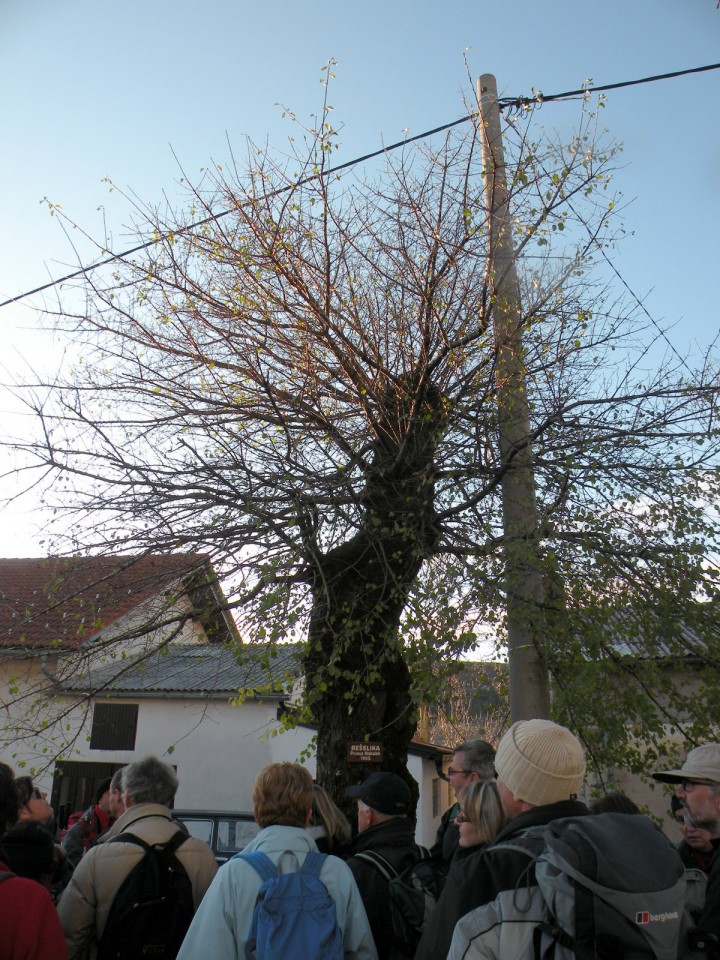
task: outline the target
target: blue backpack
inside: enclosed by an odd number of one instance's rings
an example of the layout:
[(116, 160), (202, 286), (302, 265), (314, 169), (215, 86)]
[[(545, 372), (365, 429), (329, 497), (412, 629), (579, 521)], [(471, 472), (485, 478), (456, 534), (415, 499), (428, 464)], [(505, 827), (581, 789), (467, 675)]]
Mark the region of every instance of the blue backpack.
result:
[[(241, 853), (232, 858), (246, 860), (261, 877), (262, 883), (257, 897), (246, 948), (246, 960), (342, 960), (344, 953), (342, 938), (337, 922), (335, 904), (326, 887), (319, 877), (326, 855), (313, 852), (307, 854), (301, 869), (282, 874), (263, 852), (255, 851), (250, 853)], [(291, 851), (286, 851), (293, 856), (297, 867), (298, 860)]]

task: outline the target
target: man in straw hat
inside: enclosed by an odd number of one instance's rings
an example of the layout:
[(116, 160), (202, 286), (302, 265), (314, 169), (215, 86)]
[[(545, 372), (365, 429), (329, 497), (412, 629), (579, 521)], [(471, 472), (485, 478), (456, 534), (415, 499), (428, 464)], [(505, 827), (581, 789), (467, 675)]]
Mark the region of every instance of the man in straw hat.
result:
[[(720, 844), (720, 744), (708, 743), (695, 748), (689, 752), (681, 768), (655, 772), (652, 777), (658, 782), (675, 784), (675, 794), (684, 806), (686, 822), (690, 825), (710, 831), (713, 846), (717, 849)], [(697, 922), (698, 929), (708, 936), (714, 938), (716, 951), (720, 942), (720, 858), (715, 856), (708, 880), (704, 910)]]
[(490, 846), (459, 863), (451, 884), (446, 885), (421, 940), (415, 960), (433, 960), (447, 956), (456, 922), (473, 909), (493, 901), (500, 891), (513, 889), (528, 865), (528, 857), (512, 848), (519, 843), (537, 856), (542, 851), (543, 837), (523, 837), (529, 829), (547, 824), (562, 817), (586, 815), (588, 810), (578, 798), (585, 772), (584, 751), (579, 741), (569, 730), (548, 720), (535, 719), (514, 723), (501, 740), (495, 759), (498, 793), (509, 821)]

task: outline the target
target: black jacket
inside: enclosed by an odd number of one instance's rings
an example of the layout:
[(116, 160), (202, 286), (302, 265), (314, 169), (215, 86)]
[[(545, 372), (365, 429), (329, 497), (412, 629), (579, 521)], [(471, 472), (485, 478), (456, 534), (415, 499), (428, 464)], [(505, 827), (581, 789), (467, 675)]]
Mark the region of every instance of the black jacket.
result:
[(720, 850), (716, 844), (713, 845), (713, 850), (706, 852), (701, 852), (693, 848), (684, 841), (675, 844), (675, 848), (678, 852), (686, 868), (693, 868), (702, 870), (704, 873), (709, 874), (714, 863), (720, 854)]
[(449, 868), (448, 879), (455, 877), (457, 872), (461, 867), (465, 860), (484, 850), (488, 847), (488, 843), (479, 843), (469, 847), (464, 847), (458, 846), (450, 863)]
[[(708, 877), (705, 905), (703, 912), (698, 920), (697, 925), (699, 929), (706, 933), (714, 935), (720, 941), (720, 856), (716, 856), (712, 864)], [(712, 839), (713, 847), (717, 850), (720, 846), (720, 839)], [(715, 949), (720, 956), (720, 942)]]
[(402, 817), (397, 817), (376, 825), (358, 834), (354, 842), (351, 855), (347, 862), (355, 878), (365, 907), (378, 954), (379, 960), (387, 959), (392, 943), (392, 928), (388, 887), (388, 882), (375, 865), (359, 859), (355, 854), (365, 851), (372, 851), (381, 855), (399, 873), (419, 859), (418, 848), (414, 840), (415, 821)]
[(568, 800), (554, 804), (535, 807), (510, 820), (491, 845), (471, 855), (454, 866), (418, 947), (414, 960), (436, 960), (447, 957), (456, 921), (477, 907), (493, 901), (500, 891), (513, 889), (528, 866), (528, 856), (511, 849), (503, 849), (503, 843), (509, 841), (528, 847), (538, 856), (542, 850), (543, 840), (539, 837), (522, 840), (522, 835), (531, 828), (545, 825), (559, 818), (588, 814), (587, 808), (579, 801)]
[(459, 826), (454, 822), (459, 810), (459, 803), (455, 802), (443, 815), (437, 833), (435, 843), (431, 849), (432, 856), (444, 859), (449, 864), (452, 860), (459, 845)]

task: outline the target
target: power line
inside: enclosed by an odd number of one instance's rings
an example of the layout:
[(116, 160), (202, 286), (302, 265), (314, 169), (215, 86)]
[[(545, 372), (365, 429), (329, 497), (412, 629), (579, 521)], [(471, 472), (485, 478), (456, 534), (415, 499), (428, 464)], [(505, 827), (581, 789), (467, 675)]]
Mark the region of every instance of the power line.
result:
[(652, 76), (636, 80), (619, 82), (610, 84), (595, 86), (589, 86), (576, 90), (558, 94), (546, 95), (539, 93), (534, 97), (504, 98), (498, 101), (500, 109), (512, 106), (528, 106), (539, 103), (546, 103), (583, 95), (589, 92), (602, 92), (642, 84), (675, 78), (697, 73), (720, 69), (720, 63)]
[[(720, 69), (720, 63), (647, 77), (640, 79), (595, 86), (588, 85), (577, 90), (548, 95), (540, 93), (532, 97), (503, 98), (498, 101), (499, 109), (530, 107), (583, 95), (676, 78), (683, 76)], [(476, 119), (474, 112), (463, 117), (371, 152), (273, 191), (264, 196), (270, 199), (307, 184), (321, 177), (327, 177), (443, 131)], [(107, 257), (99, 261), (0, 302), (0, 309), (28, 297), (64, 283), (126, 258), (158, 243), (167, 237), (163, 235)], [(220, 219), (232, 213), (232, 208), (172, 231), (174, 236), (184, 235), (206, 224)]]
[[(470, 114), (459, 119), (434, 128), (423, 133), (402, 140), (316, 174), (301, 179), (296, 182), (274, 190), (264, 195), (264, 199), (271, 199), (298, 188), (322, 177), (326, 177), (393, 151), (406, 145), (459, 125), (475, 118), (475, 114)], [(39, 286), (0, 303), (0, 309), (8, 305), (93, 271), (101, 267), (106, 266), (155, 245), (168, 236), (161, 235), (117, 254), (113, 254), (102, 260)], [(232, 208), (209, 216), (178, 229), (172, 231), (174, 236), (179, 236), (197, 229), (208, 223), (216, 221), (234, 212)]]

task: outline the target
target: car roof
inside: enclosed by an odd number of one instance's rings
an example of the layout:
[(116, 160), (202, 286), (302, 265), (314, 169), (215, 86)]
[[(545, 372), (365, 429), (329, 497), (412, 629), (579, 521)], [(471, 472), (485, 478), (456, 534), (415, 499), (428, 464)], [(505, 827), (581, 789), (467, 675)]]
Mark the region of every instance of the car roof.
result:
[(254, 820), (253, 812), (217, 810), (200, 810), (172, 809), (171, 813), (173, 817), (218, 817), (237, 818)]

